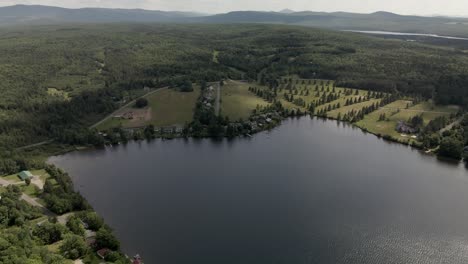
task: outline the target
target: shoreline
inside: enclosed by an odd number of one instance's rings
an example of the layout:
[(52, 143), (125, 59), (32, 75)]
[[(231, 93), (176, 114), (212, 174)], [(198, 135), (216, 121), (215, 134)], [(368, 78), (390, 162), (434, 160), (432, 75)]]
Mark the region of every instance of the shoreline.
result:
[[(438, 156), (434, 152), (429, 149), (426, 149), (419, 145), (406, 142), (402, 142), (390, 136), (382, 135), (378, 133), (372, 132), (353, 123), (343, 121), (328, 117), (324, 117), (308, 114), (310, 115), (294, 116), (284, 117), (281, 121), (265, 129), (246, 134), (235, 135), (234, 137), (228, 137), (224, 136), (220, 137), (206, 136), (206, 135), (198, 137), (189, 135), (185, 136), (181, 134), (160, 135), (150, 139), (138, 139), (140, 140), (131, 139), (126, 142), (120, 142), (117, 144), (106, 144), (100, 147), (91, 145), (83, 146), (71, 146), (63, 150), (54, 153), (48, 156), (46, 160), (52, 157), (64, 155), (73, 152), (78, 151), (95, 150), (104, 149), (107, 147), (119, 146), (130, 142), (149, 141), (157, 139), (163, 140), (184, 139), (225, 139), (248, 138), (253, 138), (256, 134), (274, 129), (282, 125), (283, 121), (289, 118), (305, 118), (307, 117), (339, 122), (359, 129), (363, 133), (372, 135), (387, 142), (398, 144), (409, 147), (419, 151), (423, 154), (433, 156)], [(125, 128), (129, 130), (137, 130), (142, 128)], [(457, 161), (452, 159), (446, 158), (451, 161)]]

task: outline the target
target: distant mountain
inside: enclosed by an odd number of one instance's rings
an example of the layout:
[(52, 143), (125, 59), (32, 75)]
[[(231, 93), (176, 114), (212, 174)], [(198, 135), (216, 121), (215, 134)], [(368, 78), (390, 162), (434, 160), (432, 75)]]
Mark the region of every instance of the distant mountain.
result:
[(99, 23), (122, 22), (176, 22), (182, 20), (187, 17), (195, 17), (200, 16), (195, 13), (156, 11), (152, 11), (139, 9), (115, 9), (93, 8), (71, 9), (57, 7), (34, 5), (14, 5), (16, 6), (0, 7), (0, 25), (27, 24), (40, 24), (71, 23)]
[(206, 23), (268, 23), (298, 25), (338, 30), (385, 31), (394, 31), (410, 33), (425, 33), (465, 37), (468, 37), (468, 18), (463, 18), (437, 17), (405, 16), (383, 11), (369, 14), (364, 14), (341, 12), (331, 12), (333, 13), (305, 11), (292, 13), (272, 12), (238, 11), (229, 13), (197, 18), (196, 21)]
[(367, 14), (336, 12), (331, 13), (306, 11), (297, 12), (287, 9), (277, 12), (238, 11), (221, 14), (211, 15), (183, 12), (154, 11), (138, 9), (115, 9), (93, 8), (71, 9), (47, 6), (33, 5), (17, 5), (6, 7), (0, 7), (0, 25), (31, 24), (89, 23), (135, 22), (148, 23), (265, 23), (296, 25), (330, 29), (338, 30), (385, 31), (394, 31), (412, 33), (427, 33), (453, 36), (468, 37), (468, 18), (433, 17), (405, 16), (383, 11)]
[(296, 12), (290, 9), (284, 9), (280, 11), (279, 12), (279, 13), (288, 14), (294, 13)]

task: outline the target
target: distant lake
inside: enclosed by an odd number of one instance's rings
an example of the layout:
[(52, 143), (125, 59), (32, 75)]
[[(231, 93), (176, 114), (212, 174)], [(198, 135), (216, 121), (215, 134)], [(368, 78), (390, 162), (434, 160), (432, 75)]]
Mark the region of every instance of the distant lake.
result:
[(457, 37), (449, 36), (445, 36), (434, 34), (414, 33), (393, 32), (387, 31), (372, 31), (352, 30), (343, 30), (346, 31), (351, 32), (368, 34), (379, 35), (385, 35), (404, 36), (414, 36), (425, 37), (440, 38), (454, 40), (467, 40), (468, 42), (468, 38)]
[(272, 131), (230, 141), (180, 139), (168, 141), (135, 142), (102, 150), (81, 151), (50, 158), (50, 162), (70, 172), (76, 187), (115, 230), (127, 255), (140, 253), (148, 264), (278, 264), (341, 263), (345, 264), (388, 263), (449, 264), (468, 263), (468, 172), (463, 164), (440, 162), (434, 157), (402, 145), (386, 142), (349, 125), (318, 119), (303, 118), (288, 120)]

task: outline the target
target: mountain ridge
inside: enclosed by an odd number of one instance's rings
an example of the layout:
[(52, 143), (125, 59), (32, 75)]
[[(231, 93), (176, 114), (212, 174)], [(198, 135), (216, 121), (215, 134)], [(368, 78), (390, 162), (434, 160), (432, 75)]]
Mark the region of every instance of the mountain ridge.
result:
[(468, 18), (450, 17), (439, 17), (409, 16), (397, 14), (385, 11), (379, 11), (367, 14), (346, 12), (326, 12), (282, 10), (278, 12), (270, 11), (235, 11), (212, 15), (189, 12), (134, 9), (86, 8), (73, 9), (60, 7), (37, 5), (13, 5), (15, 6), (0, 7), (0, 26), (40, 24), (85, 23), (114, 23), (119, 22), (142, 23), (217, 23), (221, 24), (238, 23), (251, 23), (282, 24), (313, 27), (336, 30), (391, 31), (410, 33), (424, 33), (463, 37), (468, 37)]

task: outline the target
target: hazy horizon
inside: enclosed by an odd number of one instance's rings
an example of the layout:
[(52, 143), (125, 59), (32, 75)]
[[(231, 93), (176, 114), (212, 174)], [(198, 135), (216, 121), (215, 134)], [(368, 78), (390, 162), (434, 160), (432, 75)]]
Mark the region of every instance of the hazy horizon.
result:
[(68, 0), (64, 1), (52, 0), (0, 0), (0, 6), (8, 6), (20, 4), (31, 5), (40, 5), (55, 6), (69, 8), (80, 8), (89, 7), (139, 9), (171, 11), (184, 11), (215, 14), (233, 11), (242, 11), (246, 10), (259, 11), (279, 11), (285, 9), (290, 9), (296, 11), (313, 11), (334, 12), (338, 11), (360, 13), (370, 13), (378, 11), (384, 11), (396, 13), (404, 15), (417, 15), (432, 16), (436, 15), (455, 16), (461, 16), (468, 17), (468, 1), (458, 0), (449, 0), (445, 1), (435, 0), (396, 0), (392, 1), (372, 0), (316, 0), (312, 1), (304, 0), (294, 0), (290, 1), (276, 0), (269, 1), (261, 0), (200, 0), (195, 3), (189, 0)]

